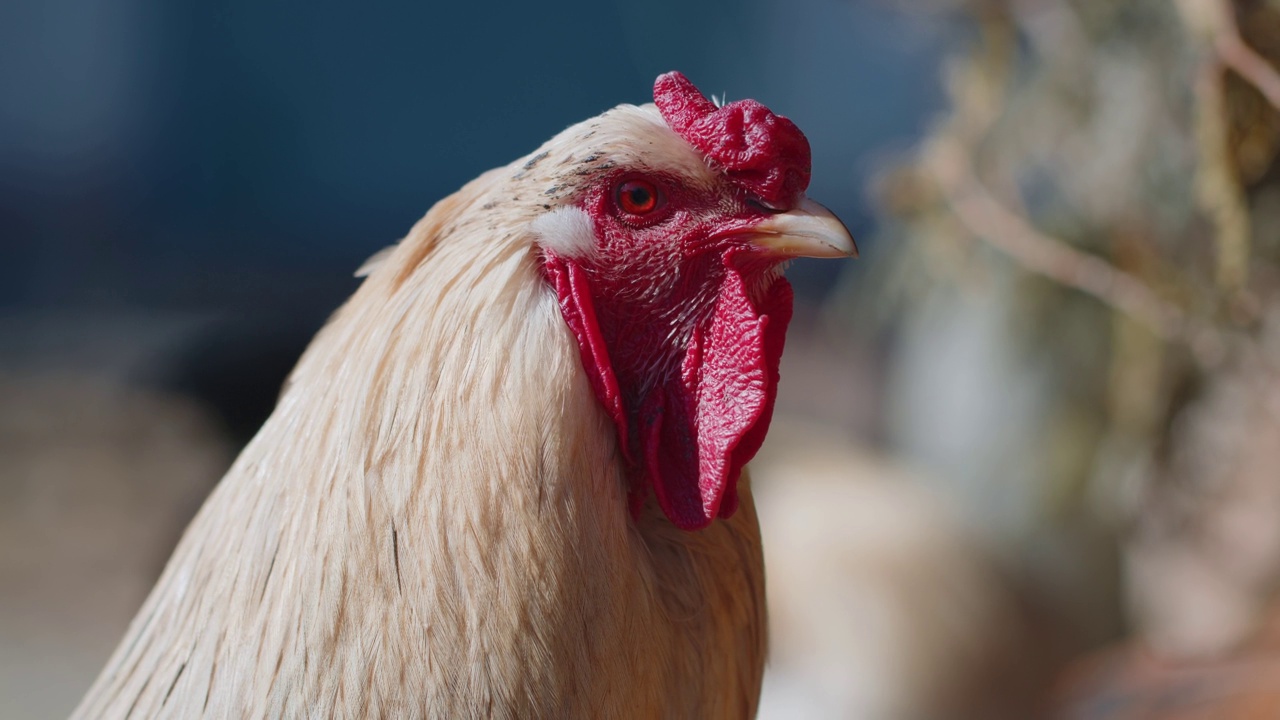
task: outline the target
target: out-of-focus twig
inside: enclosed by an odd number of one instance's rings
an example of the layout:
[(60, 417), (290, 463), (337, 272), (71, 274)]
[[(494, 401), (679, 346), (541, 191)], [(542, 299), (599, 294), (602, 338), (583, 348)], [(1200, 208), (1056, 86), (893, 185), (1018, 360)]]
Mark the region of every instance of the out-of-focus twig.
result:
[[(1242, 38), (1234, 21), (1229, 21), (1221, 24), (1215, 33), (1214, 42), (1214, 49), (1219, 60), (1224, 66), (1231, 69), (1256, 88), (1275, 108), (1280, 109), (1280, 73), (1262, 56), (1250, 47)], [(1230, 0), (1218, 0), (1224, 4), (1230, 18)]]
[(1144, 325), (1161, 339), (1180, 339), (1186, 326), (1186, 318), (1181, 310), (1161, 298), (1138, 278), (1115, 267), (1101, 258), (1087, 254), (1046, 235), (996, 200), (977, 177), (963, 148), (952, 140), (937, 138), (926, 157), (925, 165), (934, 177), (945, 199), (957, 218), (969, 231), (1010, 256), (1026, 269), (1093, 296)]
[(1193, 38), (1198, 38), (1207, 49), (1196, 84), (1196, 140), (1200, 155), (1197, 183), (1198, 200), (1215, 225), (1218, 250), (1218, 280), (1221, 286), (1235, 292), (1242, 290), (1247, 280), (1250, 254), (1250, 220), (1245, 193), (1231, 158), (1228, 111), (1225, 100), (1224, 69), (1230, 69), (1252, 86), (1275, 108), (1280, 109), (1280, 73), (1244, 41), (1240, 34), (1233, 0), (1177, 0), (1177, 6), (1184, 25)]
[(1240, 35), (1232, 0), (1177, 0), (1176, 4), (1185, 25), (1191, 33), (1209, 43), (1216, 60), (1223, 66), (1231, 69), (1252, 85), (1276, 108), (1280, 110), (1280, 73), (1261, 55), (1247, 44)]
[(1195, 86), (1195, 138), (1200, 161), (1197, 169), (1196, 188), (1198, 202), (1214, 225), (1217, 250), (1217, 279), (1220, 286), (1231, 291), (1240, 291), (1247, 281), (1250, 255), (1250, 219), (1244, 191), (1232, 161), (1223, 74), (1217, 61), (1202, 63)]

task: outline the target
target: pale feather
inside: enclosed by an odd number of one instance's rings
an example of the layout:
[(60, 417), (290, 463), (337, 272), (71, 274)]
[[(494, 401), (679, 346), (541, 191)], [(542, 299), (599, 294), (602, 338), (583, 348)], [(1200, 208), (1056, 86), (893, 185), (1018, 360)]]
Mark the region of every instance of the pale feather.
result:
[(540, 274), (529, 223), (550, 204), (566, 202), (576, 190), (558, 180), (612, 152), (609, 162), (652, 161), (654, 146), (676, 148), (661, 160), (706, 182), (713, 175), (649, 108), (624, 107), (565, 131), (531, 156), (482, 176), (432, 209), (380, 263), (304, 354), (276, 409), (193, 520), (149, 598), (74, 717), (319, 717), (470, 718), (747, 717), (753, 715), (763, 668), (765, 633), (762, 559), (755, 511), (745, 477), (738, 514), (699, 533), (676, 530), (650, 502), (637, 522), (629, 516), (614, 430), (594, 397), (556, 300)]
[(383, 248), (373, 254), (362, 263), (353, 274), (354, 277), (361, 278), (365, 277), (371, 274), (375, 268), (388, 259), (395, 250), (396, 245), (394, 244)]

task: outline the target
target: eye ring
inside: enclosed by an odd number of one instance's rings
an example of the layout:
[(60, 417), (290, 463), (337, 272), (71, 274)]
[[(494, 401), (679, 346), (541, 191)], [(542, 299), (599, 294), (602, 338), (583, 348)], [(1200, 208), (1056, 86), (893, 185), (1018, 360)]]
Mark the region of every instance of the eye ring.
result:
[(615, 202), (618, 208), (628, 215), (637, 216), (649, 215), (658, 209), (663, 203), (663, 198), (656, 184), (646, 179), (632, 178), (619, 183), (615, 192)]

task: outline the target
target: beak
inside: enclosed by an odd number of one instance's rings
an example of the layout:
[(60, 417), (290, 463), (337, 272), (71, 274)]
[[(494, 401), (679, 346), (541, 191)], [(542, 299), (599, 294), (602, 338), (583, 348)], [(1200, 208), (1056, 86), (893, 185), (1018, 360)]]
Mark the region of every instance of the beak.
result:
[(793, 210), (771, 216), (751, 228), (748, 233), (752, 245), (772, 255), (787, 257), (804, 257), (827, 258), (858, 256), (857, 247), (847, 228), (833, 213), (818, 203), (805, 197)]

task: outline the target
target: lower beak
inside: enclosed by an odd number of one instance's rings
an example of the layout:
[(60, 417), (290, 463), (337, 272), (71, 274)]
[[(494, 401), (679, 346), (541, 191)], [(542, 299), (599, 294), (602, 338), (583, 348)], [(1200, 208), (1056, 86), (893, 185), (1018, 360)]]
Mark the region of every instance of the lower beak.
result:
[(751, 245), (774, 255), (785, 257), (813, 257), (818, 258), (857, 257), (858, 253), (856, 245), (848, 230), (840, 220), (825, 207), (805, 197), (793, 210), (771, 216), (751, 228), (748, 232)]

